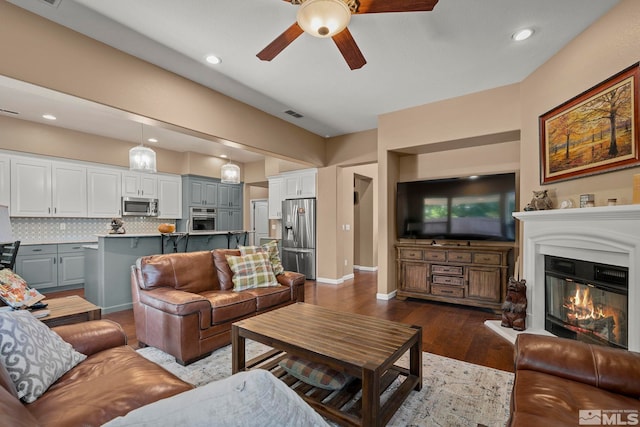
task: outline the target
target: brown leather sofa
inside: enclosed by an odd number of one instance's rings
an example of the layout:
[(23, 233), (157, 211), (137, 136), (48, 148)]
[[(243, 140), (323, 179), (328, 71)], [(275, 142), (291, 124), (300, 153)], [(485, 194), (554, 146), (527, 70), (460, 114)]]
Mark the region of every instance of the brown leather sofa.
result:
[(29, 426), (63, 427), (78, 426), (99, 426), (112, 419), (148, 404), (194, 388), (156, 364), (144, 358), (126, 344), (126, 335), (117, 323), (107, 320), (97, 320), (53, 328), (62, 338), (88, 357), (61, 377), (41, 396), (34, 403), (24, 404), (19, 399), (6, 369), (0, 363), (0, 425), (16, 427)]
[(287, 271), (277, 276), (279, 286), (233, 291), (233, 274), (227, 262), (226, 255), (240, 255), (239, 250), (218, 250), (145, 256), (140, 258), (132, 268), (131, 280), (133, 305), (137, 337), (141, 346), (148, 345), (158, 348), (175, 357), (178, 363), (185, 365), (209, 355), (213, 350), (231, 343), (231, 323), (249, 317), (296, 302), (304, 302), (305, 275)]
[(640, 353), (633, 352), (561, 338), (529, 334), (519, 334), (515, 347), (515, 378), (511, 401), (511, 413), (508, 426), (578, 426), (582, 415), (582, 425), (591, 420), (591, 425), (634, 425), (640, 422)]

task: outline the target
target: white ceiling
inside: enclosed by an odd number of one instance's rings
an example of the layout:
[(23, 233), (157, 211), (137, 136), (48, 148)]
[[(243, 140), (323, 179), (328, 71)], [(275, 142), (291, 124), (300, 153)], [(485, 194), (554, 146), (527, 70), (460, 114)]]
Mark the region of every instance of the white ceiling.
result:
[[(303, 34), (271, 62), (260, 61), (255, 55), (294, 22), (297, 7), (281, 0), (56, 0), (53, 6), (42, 0), (7, 0), (10, 2), (114, 47), (205, 85), (322, 136), (333, 136), (377, 128), (377, 115), (521, 81), (620, 0), (440, 0), (432, 12), (363, 14), (353, 16), (349, 28), (368, 63), (360, 70), (350, 70), (332, 41)], [(94, 109), (96, 117), (83, 119), (97, 135), (110, 131), (115, 116), (125, 121), (131, 119), (100, 107)], [(510, 37), (515, 31), (525, 27), (534, 28), (534, 37), (516, 44)], [(125, 131), (123, 123), (120, 139), (139, 140), (141, 131), (139, 123)], [(223, 62), (215, 66), (204, 63), (204, 57), (209, 54), (220, 56)], [(295, 119), (283, 113), (290, 109), (302, 114), (303, 118)], [(8, 90), (6, 80), (0, 80), (0, 90)], [(34, 107), (18, 105), (24, 112)], [(53, 96), (52, 102), (66, 102)], [(88, 110), (82, 105), (75, 113)], [(214, 150), (209, 141), (205, 149)], [(10, 99), (0, 92), (0, 99)]]

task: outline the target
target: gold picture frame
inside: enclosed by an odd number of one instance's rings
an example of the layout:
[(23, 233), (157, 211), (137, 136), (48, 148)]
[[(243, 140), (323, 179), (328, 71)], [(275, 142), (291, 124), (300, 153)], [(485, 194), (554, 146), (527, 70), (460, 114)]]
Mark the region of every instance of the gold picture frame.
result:
[(639, 93), (638, 88), (640, 73), (639, 63), (637, 63), (615, 75), (539, 117), (541, 157), (541, 184), (547, 184), (639, 165), (640, 140), (637, 126)]

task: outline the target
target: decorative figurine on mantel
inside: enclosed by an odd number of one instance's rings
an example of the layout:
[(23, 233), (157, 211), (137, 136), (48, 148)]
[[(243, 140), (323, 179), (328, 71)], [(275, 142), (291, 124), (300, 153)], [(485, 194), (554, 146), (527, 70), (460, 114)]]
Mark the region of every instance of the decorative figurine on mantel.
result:
[(553, 208), (553, 204), (552, 201), (547, 194), (548, 190), (533, 190), (533, 197), (530, 203), (525, 206), (524, 210), (527, 211), (548, 210)]
[(517, 280), (513, 277), (510, 277), (507, 289), (507, 293), (505, 301), (502, 306), (502, 317), (501, 326), (511, 328), (517, 331), (522, 331), (526, 329), (526, 310), (527, 306), (526, 287), (526, 280)]
[(112, 229), (110, 231), (109, 229), (109, 234), (125, 234), (126, 232), (124, 226), (124, 222), (119, 218), (113, 218), (110, 225)]

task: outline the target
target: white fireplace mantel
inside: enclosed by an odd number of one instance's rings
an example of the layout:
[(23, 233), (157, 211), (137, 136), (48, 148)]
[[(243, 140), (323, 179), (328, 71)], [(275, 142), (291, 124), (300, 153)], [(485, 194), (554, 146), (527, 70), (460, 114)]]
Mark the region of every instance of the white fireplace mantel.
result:
[[(625, 267), (629, 267), (628, 322), (629, 320), (628, 341), (629, 350), (640, 351), (640, 300), (640, 279), (639, 275), (640, 257), (640, 205), (611, 206), (522, 212), (516, 212), (512, 215), (524, 224), (521, 259), (522, 267), (522, 278), (526, 280), (528, 304), (527, 313), (527, 332), (539, 333), (544, 330), (545, 302), (545, 294), (544, 255), (551, 255)], [(512, 335), (496, 329), (502, 335)]]

